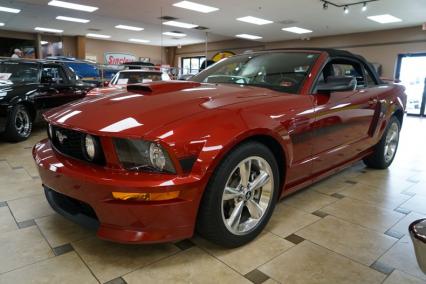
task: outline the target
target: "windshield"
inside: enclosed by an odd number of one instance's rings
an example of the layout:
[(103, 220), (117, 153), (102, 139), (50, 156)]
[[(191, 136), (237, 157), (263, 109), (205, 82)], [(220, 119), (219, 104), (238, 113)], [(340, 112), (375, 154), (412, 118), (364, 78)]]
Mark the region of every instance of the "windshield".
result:
[(33, 83), (37, 83), (39, 80), (39, 69), (37, 65), (32, 63), (7, 62), (6, 62), (0, 62), (0, 84), (12, 84)]
[(151, 72), (121, 72), (117, 74), (117, 78), (115, 79), (113, 84), (124, 85), (129, 84), (146, 83), (154, 81), (170, 80), (170, 78), (167, 74), (160, 72), (155, 72), (149, 71)]
[(246, 85), (268, 88), (289, 93), (298, 93), (301, 86), (309, 72), (313, 64), (319, 56), (317, 53), (297, 52), (271, 52), (273, 53), (250, 54), (231, 57), (220, 62), (191, 78), (191, 81), (210, 83), (220, 83)]

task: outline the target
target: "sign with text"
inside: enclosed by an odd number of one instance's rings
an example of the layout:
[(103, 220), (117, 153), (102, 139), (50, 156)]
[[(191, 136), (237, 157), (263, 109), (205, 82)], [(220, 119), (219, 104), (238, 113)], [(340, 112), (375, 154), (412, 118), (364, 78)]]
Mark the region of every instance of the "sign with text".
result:
[(130, 54), (122, 53), (116, 53), (108, 52), (104, 54), (105, 65), (106, 64), (113, 65), (117, 65), (124, 64), (130, 62), (136, 61), (137, 59), (134, 55)]

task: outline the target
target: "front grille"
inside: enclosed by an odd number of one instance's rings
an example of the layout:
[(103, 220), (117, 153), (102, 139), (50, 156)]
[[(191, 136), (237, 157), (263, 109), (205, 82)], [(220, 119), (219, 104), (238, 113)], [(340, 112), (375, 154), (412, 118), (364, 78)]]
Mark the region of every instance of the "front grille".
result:
[(99, 145), (97, 151), (99, 151), (97, 158), (93, 161), (89, 161), (86, 156), (84, 149), (84, 141), (86, 134), (81, 132), (68, 129), (51, 125), (52, 131), (52, 138), (49, 133), (49, 137), (55, 149), (62, 154), (77, 159), (94, 163), (100, 165), (105, 165), (105, 160), (101, 145), (98, 137), (94, 137), (98, 141), (97, 145)]

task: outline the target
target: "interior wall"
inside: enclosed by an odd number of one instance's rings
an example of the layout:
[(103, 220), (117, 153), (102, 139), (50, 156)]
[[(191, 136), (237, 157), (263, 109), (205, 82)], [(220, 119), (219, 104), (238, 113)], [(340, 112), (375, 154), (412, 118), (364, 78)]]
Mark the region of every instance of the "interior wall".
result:
[[(398, 29), (361, 33), (313, 38), (309, 40), (295, 40), (265, 43), (242, 40), (232, 40), (208, 44), (208, 58), (220, 51), (229, 50), (237, 53), (241, 53), (248, 50), (258, 50), (280, 48), (303, 47), (320, 47), (345, 49), (359, 54), (365, 57), (371, 62), (382, 64), (382, 76), (387, 77), (393, 77), (398, 53), (407, 53), (426, 52), (426, 32), (419, 27), (411, 27), (409, 28)], [(205, 55), (205, 44), (185, 46), (177, 50), (174, 64), (178, 65), (181, 57), (200, 55)]]
[(96, 56), (98, 63), (104, 63), (104, 54), (108, 52), (112, 52), (123, 53), (131, 54), (135, 56), (139, 59), (139, 57), (149, 57), (152, 63), (156, 64), (160, 64), (163, 58), (163, 64), (166, 60), (164, 52), (161, 47), (155, 46), (143, 45), (111, 41), (99, 40), (87, 38), (86, 41), (86, 55), (92, 56)]

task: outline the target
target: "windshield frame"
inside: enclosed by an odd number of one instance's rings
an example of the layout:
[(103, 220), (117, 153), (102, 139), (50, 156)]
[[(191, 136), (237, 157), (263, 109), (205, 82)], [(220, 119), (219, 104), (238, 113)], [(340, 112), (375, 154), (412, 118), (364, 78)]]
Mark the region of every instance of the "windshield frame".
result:
[(262, 55), (277, 54), (290, 54), (294, 53), (301, 54), (310, 54), (315, 55), (315, 57), (310, 64), (308, 69), (304, 72), (305, 74), (304, 78), (300, 82), (299, 86), (295, 92), (291, 92), (280, 89), (282, 87), (277, 85), (249, 84), (241, 84), (229, 82), (216, 82), (211, 84), (224, 84), (231, 85), (250, 86), (269, 89), (279, 92), (293, 94), (300, 94), (314, 67), (320, 58), (322, 52), (315, 50), (303, 49), (297, 50), (274, 50), (266, 52), (262, 51), (235, 55), (221, 60), (210, 66), (192, 77), (191, 80), (192, 81), (203, 83), (209, 83), (204, 81), (208, 76), (204, 75), (219, 65), (225, 64), (229, 60), (241, 57), (246, 58), (249, 56), (255, 56), (257, 57)]

